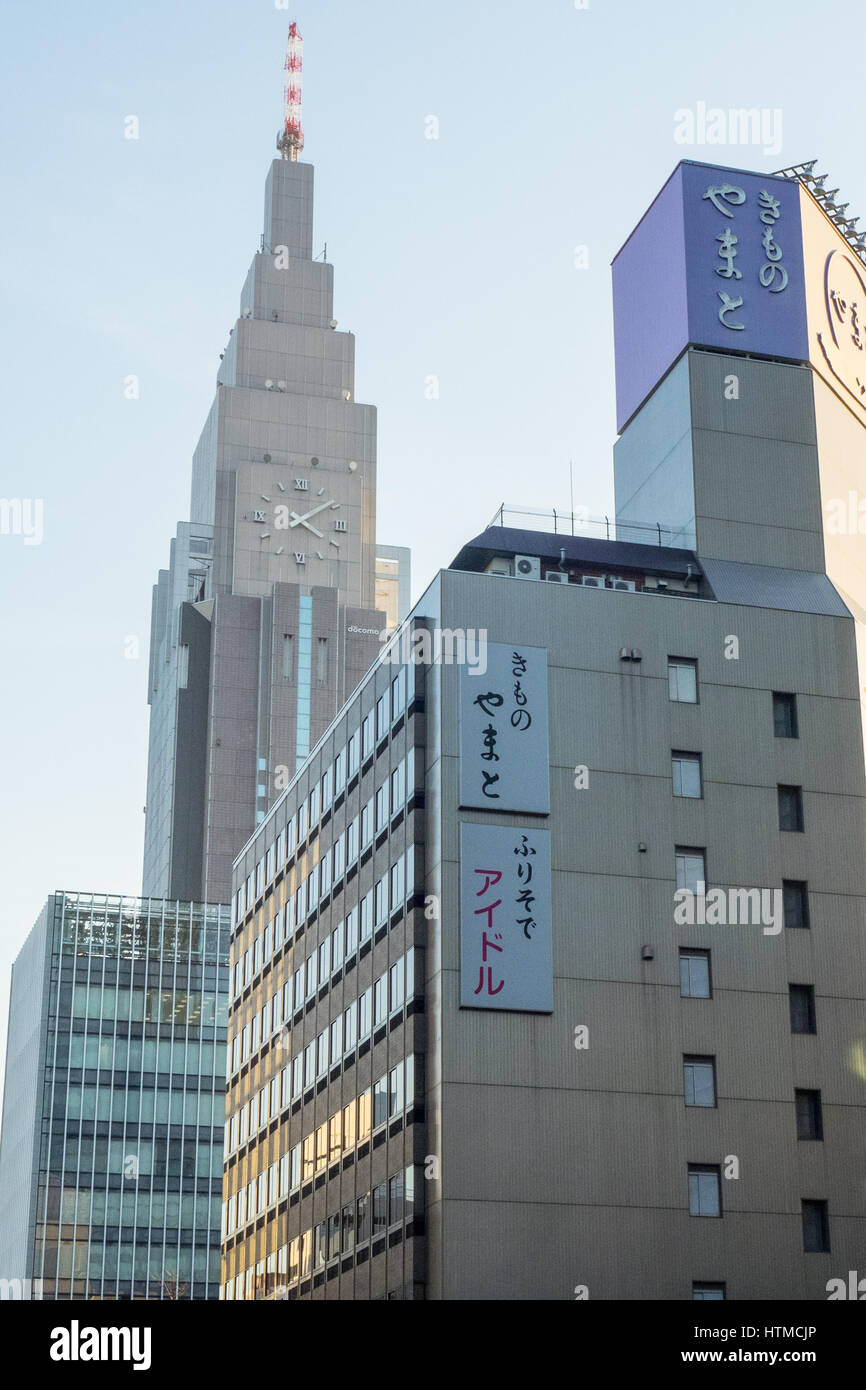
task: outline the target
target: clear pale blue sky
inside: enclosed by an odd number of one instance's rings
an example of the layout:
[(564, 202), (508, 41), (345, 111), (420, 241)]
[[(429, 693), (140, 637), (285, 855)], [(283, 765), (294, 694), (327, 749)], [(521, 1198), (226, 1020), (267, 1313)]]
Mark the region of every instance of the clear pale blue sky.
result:
[[(178, 520), (188, 515), (190, 458), (214, 391), (214, 376), (261, 229), (263, 186), (281, 113), (282, 60), (289, 18), (298, 18), (305, 41), (305, 154), (317, 171), (317, 239), (336, 266), (336, 318), (357, 334), (357, 398), (379, 406), (379, 538), (413, 548), (416, 593), (505, 500), (539, 507), (568, 505), (568, 457), (575, 458), (576, 500), (597, 514), (610, 510), (614, 409), (609, 261), (680, 157), (769, 170), (817, 155), (852, 207), (866, 213), (860, 120), (865, 67), (857, 41), (860, 7), (837, 0), (762, 8), (747, 0), (700, 6), (692, 0), (593, 0), (581, 11), (569, 0), (317, 1), (283, 9), (261, 0), (149, 0), (146, 5), (5, 0), (2, 17), (3, 217), (0, 226), (4, 344), (0, 496), (44, 498), (46, 535), (40, 547), (1, 535), (0, 822), (4, 890), (0, 904), (0, 1016), (5, 1031), (9, 967), (47, 894), (56, 888), (139, 892), (147, 740), (146, 665), (151, 587)], [(782, 108), (783, 148), (774, 156), (752, 147), (675, 145), (675, 110), (707, 106)], [(140, 376), (141, 400), (124, 400), (123, 379)], [(124, 116), (139, 116), (140, 140), (123, 139)], [(425, 400), (426, 375), (440, 377), (440, 400)], [(426, 116), (440, 119), (440, 140), (424, 139)], [(588, 246), (589, 269), (574, 269), (575, 245)], [(140, 639), (140, 659), (124, 659), (127, 637)]]

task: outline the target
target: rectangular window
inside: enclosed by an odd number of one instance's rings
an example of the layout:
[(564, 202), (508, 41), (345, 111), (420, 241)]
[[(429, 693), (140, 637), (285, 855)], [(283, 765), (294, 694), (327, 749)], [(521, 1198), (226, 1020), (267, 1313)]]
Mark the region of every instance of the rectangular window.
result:
[(340, 1060), (343, 1055), (343, 1017), (341, 1013), (331, 1024), (330, 1029), (331, 1040), (330, 1043), (330, 1052), (332, 1064)]
[(701, 759), (700, 754), (673, 751), (672, 756), (672, 767), (673, 795), (681, 797), (700, 798), (702, 794), (701, 775)]
[(387, 735), (389, 726), (389, 697), (387, 692), (378, 699), (376, 707), (376, 732), (377, 742)]
[(405, 959), (401, 958), (390, 970), (389, 991), (390, 998), (389, 1005), (391, 1013), (401, 1007), (404, 1001), (404, 987)]
[(333, 853), (333, 880), (335, 884), (341, 879), (345, 871), (346, 858), (345, 853), (345, 836), (341, 833), (334, 842)]
[(292, 1094), (294, 1099), (300, 1098), (303, 1090), (303, 1079), (304, 1057), (303, 1053), (299, 1053), (292, 1061)]
[(360, 731), (356, 730), (349, 740), (347, 751), (348, 770), (347, 774), (350, 779), (358, 772), (360, 761)]
[(282, 678), (286, 681), (292, 681), (294, 673), (294, 639), (292, 635), (288, 634), (284, 634), (283, 638), (282, 661)]
[(345, 1106), (342, 1113), (343, 1121), (343, 1143), (346, 1150), (354, 1147), (356, 1140), (356, 1103), (354, 1098), (349, 1104)]
[(357, 1199), (356, 1234), (356, 1243), (361, 1243), (370, 1239), (372, 1231), (371, 1194), (367, 1194)]
[(329, 849), (324, 852), (320, 862), (320, 895), (323, 900), (330, 891), (332, 882), (332, 859), (331, 850)]
[(373, 1213), (373, 1234), (374, 1238), (386, 1232), (388, 1221), (388, 1188), (387, 1183), (382, 1183), (375, 1188), (372, 1195)]
[(334, 1162), (339, 1158), (342, 1151), (342, 1111), (338, 1110), (334, 1116), (332, 1116), (329, 1125), (329, 1162)]
[(821, 1092), (817, 1090), (796, 1089), (795, 1094), (797, 1136), (798, 1140), (819, 1141), (823, 1140), (823, 1130)]
[(340, 922), (331, 934), (331, 953), (332, 963), (331, 968), (333, 973), (340, 969), (343, 963), (344, 955), (344, 923)]
[(358, 908), (354, 907), (350, 911), (347, 916), (345, 923), (345, 931), (346, 935), (345, 946), (345, 950), (346, 960), (350, 959), (357, 950), (358, 944), (358, 937), (359, 917)]
[(330, 974), (330, 936), (327, 936), (324, 941), (320, 944), (318, 952), (318, 966), (319, 980), (322, 984), (326, 983)]
[(359, 847), (359, 818), (356, 816), (348, 826), (346, 834), (346, 861), (347, 865), (352, 865), (358, 857)]
[(319, 1033), (317, 1040), (317, 1063), (316, 1072), (317, 1078), (325, 1074), (328, 1070), (329, 1058), (329, 1029), (326, 1028)]
[(675, 657), (668, 657), (669, 695), (670, 700), (678, 702), (697, 703), (697, 660)]
[(702, 848), (686, 847), (677, 847), (675, 851), (676, 871), (676, 885), (678, 890), (687, 889), (695, 893), (704, 892), (706, 883), (706, 865), (705, 852)]
[(391, 1118), (401, 1113), (404, 1108), (404, 1066), (402, 1060), (389, 1074), (389, 1094), (388, 1113)]
[(406, 701), (406, 668), (402, 667), (391, 683), (391, 693), (392, 705), (391, 714), (392, 722), (397, 720), (404, 710)]
[(689, 1207), (690, 1215), (698, 1217), (721, 1217), (720, 1169), (718, 1165), (689, 1165), (688, 1172), (689, 1196)]
[(391, 804), (393, 814), (405, 803), (405, 761), (401, 761), (391, 775)]
[(334, 767), (334, 795), (336, 796), (344, 790), (346, 779), (346, 753), (344, 748), (336, 756)]
[(404, 1186), (403, 1174), (401, 1173), (389, 1179), (389, 1225), (394, 1225), (403, 1221), (404, 1217), (404, 1202), (403, 1198)]
[(294, 973), (294, 1011), (296, 1012), (303, 1007), (305, 996), (305, 969), (302, 964)]
[(377, 928), (385, 923), (388, 917), (389, 901), (388, 895), (389, 887), (389, 877), (387, 873), (375, 884), (375, 924)]
[(281, 908), (277, 913), (274, 919), (273, 926), (274, 930), (273, 943), (273, 950), (275, 955), (279, 951), (283, 943), (284, 937), (284, 909)]
[(329, 809), (332, 803), (333, 795), (333, 772), (331, 767), (328, 767), (323, 774), (321, 781), (321, 803), (323, 812)]
[(264, 935), (264, 944), (263, 949), (265, 961), (270, 960), (273, 954), (274, 936), (274, 925), (271, 921), (266, 927)]
[(360, 905), (360, 940), (362, 944), (371, 937), (373, 928), (373, 892), (371, 889), (363, 898)]
[(354, 1249), (355, 1241), (355, 1203), (353, 1202), (342, 1209), (341, 1218), (341, 1238), (342, 1250), (346, 1255)]
[(802, 788), (798, 786), (778, 784), (778, 793), (779, 829), (783, 831), (803, 831), (804, 825), (802, 795)]
[(387, 828), (389, 816), (389, 788), (387, 782), (377, 789), (376, 796), (376, 832), (378, 833)]
[(374, 714), (371, 712), (364, 718), (362, 726), (362, 756), (365, 760), (373, 751), (375, 743), (374, 728)]
[(789, 993), (791, 1032), (797, 1034), (816, 1034), (816, 1025), (814, 986), (807, 984), (789, 984)]
[(826, 1200), (803, 1199), (802, 1203), (803, 1249), (807, 1253), (830, 1252), (830, 1245), (828, 1206)]
[(680, 973), (681, 993), (682, 997), (711, 998), (710, 957), (710, 950), (689, 949), (680, 949)]
[(354, 1002), (348, 1006), (343, 1015), (344, 1027), (344, 1048), (347, 1053), (357, 1045), (357, 1004)]
[(724, 1282), (718, 1282), (694, 1281), (692, 1287), (692, 1301), (726, 1301), (726, 1286)]
[(361, 847), (364, 848), (369, 844), (373, 837), (374, 832), (373, 811), (373, 799), (371, 798), (362, 809), (361, 816)]
[(297, 842), (299, 846), (305, 840), (307, 833), (307, 804), (305, 799), (299, 807), (296, 815), (297, 829)]
[(684, 1076), (684, 1097), (686, 1106), (713, 1108), (716, 1103), (715, 1058), (706, 1056), (685, 1056), (683, 1060)]
[(374, 983), (374, 1026), (377, 1027), (387, 1021), (388, 1005), (387, 995), (388, 977), (387, 973), (380, 976)]
[(810, 924), (807, 883), (802, 881), (783, 880), (782, 888), (783, 892), (784, 916), (785, 927), (791, 929), (808, 929)]
[(775, 738), (794, 739), (798, 737), (796, 699), (794, 693), (773, 692), (772, 697), (774, 733)]
[(389, 1086), (388, 1075), (384, 1074), (373, 1086), (373, 1125), (374, 1129), (386, 1123), (388, 1118), (388, 1106)]
[(314, 1084), (316, 1076), (316, 1044), (313, 1040), (306, 1047), (304, 1051), (304, 1085), (306, 1089)]
[(368, 1087), (358, 1098), (358, 1140), (362, 1140), (370, 1134), (372, 1122), (372, 1091)]
[(328, 640), (325, 636), (317, 638), (316, 657), (316, 678), (318, 686), (326, 686), (328, 677)]
[(315, 994), (318, 983), (318, 959), (317, 954), (315, 951), (307, 958), (306, 965), (306, 998), (309, 999)]
[(363, 1040), (370, 1036), (371, 1028), (371, 1011), (372, 991), (369, 987), (360, 997), (358, 1001), (359, 1009), (359, 1040)]
[(391, 901), (392, 909), (395, 909), (401, 905), (405, 897), (404, 866), (404, 856), (401, 856), (391, 868)]
[(301, 1179), (301, 1144), (296, 1144), (291, 1151), (290, 1176), (290, 1180), (291, 1190), (299, 1186)]
[(306, 1181), (314, 1175), (315, 1165), (315, 1133), (311, 1133), (303, 1139), (303, 1145), (302, 1181)]

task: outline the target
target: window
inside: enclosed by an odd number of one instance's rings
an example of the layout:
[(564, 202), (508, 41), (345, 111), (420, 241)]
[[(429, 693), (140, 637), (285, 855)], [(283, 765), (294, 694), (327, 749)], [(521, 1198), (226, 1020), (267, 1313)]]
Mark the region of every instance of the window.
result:
[(803, 1199), (802, 1204), (803, 1248), (805, 1253), (830, 1252), (830, 1245), (828, 1207), (826, 1200)]
[(405, 708), (406, 698), (406, 668), (403, 666), (391, 683), (392, 709), (391, 713), (392, 721), (396, 721)]
[(688, 1172), (689, 1196), (689, 1207), (690, 1215), (698, 1217), (720, 1217), (721, 1213), (720, 1170), (719, 1165), (689, 1165)]
[(323, 900), (330, 891), (332, 880), (332, 859), (331, 850), (329, 849), (324, 853), (320, 862), (320, 895)]
[(374, 982), (374, 1026), (378, 1027), (382, 1023), (387, 1021), (387, 1010), (388, 976), (386, 972)]
[(345, 871), (345, 849), (346, 841), (344, 835), (341, 833), (334, 842), (333, 853), (333, 880), (335, 884), (341, 879)]
[(388, 892), (389, 888), (389, 875), (385, 874), (375, 885), (375, 924), (377, 928), (387, 921), (389, 906)]
[(345, 1011), (343, 1016), (344, 1026), (344, 1043), (345, 1051), (347, 1052), (354, 1048), (357, 1042), (357, 1004), (353, 1001)]
[(716, 1104), (715, 1059), (711, 1057), (685, 1056), (683, 1060), (684, 1072), (684, 1097), (686, 1106), (713, 1108)]
[(398, 861), (391, 867), (391, 900), (392, 908), (396, 909), (402, 903), (405, 896), (405, 871), (404, 856), (400, 856)]
[(402, 1006), (404, 999), (404, 983), (405, 961), (402, 957), (395, 965), (391, 967), (389, 987), (390, 999), (390, 1008), (392, 1012)]
[(798, 1140), (817, 1141), (823, 1140), (823, 1129), (821, 1095), (819, 1090), (796, 1089), (795, 1094), (797, 1136)]
[(404, 1183), (403, 1174), (401, 1173), (389, 1179), (389, 1220), (391, 1225), (402, 1222), (404, 1218)]
[(387, 1228), (388, 1183), (382, 1183), (375, 1188), (372, 1194), (373, 1216), (373, 1234), (374, 1238), (384, 1233)]
[(363, 898), (360, 905), (360, 939), (361, 943), (367, 941), (372, 934), (373, 924), (373, 892), (371, 889)]
[(348, 774), (349, 778), (353, 777), (358, 770), (360, 759), (360, 731), (356, 731), (351, 737), (348, 744)]
[(680, 949), (680, 973), (681, 993), (682, 997), (711, 998), (710, 957), (710, 950)]
[(317, 1057), (316, 1072), (317, 1078), (322, 1076), (327, 1072), (329, 1061), (329, 1029), (326, 1028), (319, 1033), (317, 1040)]
[(332, 770), (329, 766), (323, 774), (321, 781), (321, 803), (323, 812), (331, 807), (333, 791), (333, 774)]
[(798, 1034), (816, 1034), (816, 1028), (814, 986), (806, 984), (789, 984), (789, 991), (791, 1032)]
[(346, 861), (349, 866), (357, 859), (359, 847), (359, 818), (356, 816), (349, 825), (346, 832)]
[(389, 695), (387, 692), (378, 699), (376, 707), (376, 734), (377, 740), (380, 740), (387, 734), (389, 725)]
[(376, 831), (377, 833), (387, 828), (389, 816), (389, 787), (387, 782), (376, 791)]
[(288, 634), (284, 634), (283, 641), (283, 647), (282, 678), (287, 681), (293, 680), (294, 663), (293, 636)]
[(332, 1063), (338, 1062), (343, 1055), (343, 1017), (341, 1013), (331, 1024), (330, 1029), (330, 1052)]
[(356, 1103), (353, 1099), (343, 1110), (342, 1115), (344, 1149), (348, 1150), (354, 1146), (356, 1142)]
[(330, 972), (330, 936), (326, 936), (325, 940), (320, 944), (318, 954), (318, 967), (319, 979), (322, 984), (326, 983)]
[(316, 1045), (315, 1041), (311, 1041), (306, 1047), (304, 1051), (304, 1084), (305, 1088), (313, 1085), (316, 1077)]
[(678, 890), (688, 889), (695, 893), (701, 893), (705, 890), (706, 877), (705, 851), (699, 848), (683, 847), (677, 847), (675, 851), (676, 867), (676, 885)]
[(369, 1036), (371, 1029), (371, 1007), (372, 991), (369, 987), (360, 997), (358, 1001), (359, 1009), (359, 1038), (362, 1040)]
[(344, 949), (344, 925), (341, 921), (331, 934), (331, 943), (332, 971), (336, 972), (342, 965), (344, 957), (343, 953)]
[(802, 797), (802, 788), (797, 786), (779, 784), (778, 792), (779, 829), (783, 831), (803, 831), (804, 827)]
[(807, 883), (803, 881), (782, 880), (785, 928), (794, 929), (808, 929), (810, 924)]
[(373, 1088), (373, 1125), (374, 1129), (387, 1122), (389, 1106), (389, 1084), (388, 1075), (384, 1074), (375, 1084)]
[(314, 995), (317, 989), (318, 977), (318, 957), (315, 951), (307, 958), (306, 965), (306, 996), (308, 999)]
[(674, 751), (672, 758), (673, 796), (700, 798), (702, 794), (701, 779), (701, 758), (699, 754)]
[(350, 910), (345, 921), (345, 953), (347, 961), (357, 950), (358, 944), (358, 933), (359, 917), (358, 908), (355, 907)]
[(373, 799), (371, 798), (362, 809), (361, 816), (361, 844), (364, 849), (373, 837)]
[(396, 769), (391, 774), (391, 801), (392, 813), (396, 812), (403, 804), (405, 800), (405, 761), (401, 760)]
[(670, 700), (678, 702), (697, 703), (697, 661), (686, 658), (668, 657), (669, 695)]
[(402, 1061), (389, 1073), (389, 1096), (388, 1113), (390, 1119), (404, 1110), (404, 1066)]
[(334, 770), (334, 792), (335, 796), (342, 792), (345, 786), (346, 776), (346, 757), (345, 748), (336, 755)]
[(375, 742), (374, 731), (374, 714), (371, 712), (364, 718), (362, 726), (362, 757), (365, 758), (373, 752)]
[(357, 1205), (356, 1228), (356, 1242), (359, 1244), (370, 1239), (372, 1231), (372, 1218), (370, 1193), (358, 1198)]
[(328, 639), (320, 636), (317, 640), (317, 684), (324, 687), (327, 683), (328, 671)]
[(774, 734), (775, 738), (786, 738), (793, 739), (798, 738), (796, 701), (796, 697), (793, 693), (772, 692)]
[(353, 1202), (342, 1209), (341, 1218), (342, 1229), (341, 1234), (342, 1249), (345, 1254), (351, 1252), (355, 1243), (355, 1203)]
[(726, 1286), (724, 1282), (716, 1282), (710, 1283), (702, 1281), (692, 1283), (692, 1301), (724, 1301), (726, 1297)]

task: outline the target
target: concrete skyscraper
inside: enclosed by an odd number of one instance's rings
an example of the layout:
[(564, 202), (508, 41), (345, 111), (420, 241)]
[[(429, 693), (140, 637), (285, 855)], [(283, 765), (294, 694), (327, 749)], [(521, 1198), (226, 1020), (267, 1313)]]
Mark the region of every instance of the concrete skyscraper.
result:
[[(820, 428), (864, 454), (857, 385), (856, 342), (834, 357), (827, 324), (806, 319), (806, 285), (828, 268), (802, 255), (801, 187), (790, 180), (682, 164), (614, 262), (619, 440), (614, 450), (619, 540), (493, 527), (471, 540), (433, 582), (236, 861), (233, 899), (222, 1296), (228, 1299), (823, 1300), (847, 1289), (866, 1242), (863, 982), (866, 977), (866, 803), (855, 617), (829, 575), (827, 467)], [(829, 312), (857, 336), (854, 264), (825, 272)], [(840, 376), (834, 387), (808, 354), (814, 328)], [(859, 261), (832, 225), (826, 252)]]
[[(313, 166), (297, 161), (298, 141), (280, 138), (282, 157), (273, 161), (266, 181), (263, 237), (241, 293), (240, 311), (218, 369), (216, 396), (193, 457), (190, 521), (181, 524), (153, 595), (149, 682), (151, 708), (143, 893), (183, 899), (228, 901), (233, 857), (374, 659), (387, 616), (377, 604), (376, 499), (376, 410), (355, 401), (354, 336), (337, 328), (333, 307), (333, 266), (313, 251)], [(385, 550), (389, 607), (406, 580), (407, 552)]]

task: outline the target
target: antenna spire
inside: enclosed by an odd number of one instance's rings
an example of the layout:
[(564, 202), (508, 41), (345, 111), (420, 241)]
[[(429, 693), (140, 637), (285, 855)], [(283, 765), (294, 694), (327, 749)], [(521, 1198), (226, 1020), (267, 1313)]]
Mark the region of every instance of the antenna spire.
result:
[(277, 138), (277, 148), (283, 158), (297, 163), (304, 146), (304, 138), (301, 119), (303, 40), (298, 30), (297, 21), (290, 24), (285, 64), (284, 111), (284, 125)]

